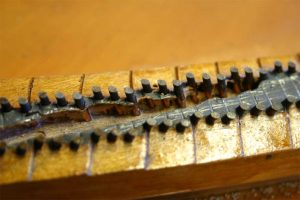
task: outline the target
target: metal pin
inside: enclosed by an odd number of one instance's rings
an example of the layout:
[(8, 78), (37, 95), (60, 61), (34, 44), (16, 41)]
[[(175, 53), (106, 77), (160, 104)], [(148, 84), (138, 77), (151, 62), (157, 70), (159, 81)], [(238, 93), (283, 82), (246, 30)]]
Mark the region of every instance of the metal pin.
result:
[(128, 87), (127, 87), (124, 89), (126, 97), (126, 101), (133, 103), (137, 103), (137, 98), (133, 89)]
[(294, 103), (296, 103), (297, 99), (295, 96), (289, 96), (284, 100), (282, 102), (282, 106), (283, 104), (284, 108), (289, 109), (290, 106)]
[(257, 116), (265, 109), (263, 104), (261, 103), (256, 104), (252, 109), (251, 107), (250, 114), (253, 116)]
[(283, 108), (282, 104), (272, 104), (272, 106), (269, 106), (266, 110), (266, 114), (269, 116), (274, 116), (276, 112), (277, 112), (283, 109)]
[(267, 70), (263, 68), (260, 68), (259, 71), (259, 81), (263, 81), (268, 79), (269, 74)]
[(94, 132), (92, 132), (90, 136), (91, 140), (93, 144), (97, 144), (98, 143), (100, 139), (100, 135), (98, 133)]
[(223, 98), (227, 96), (226, 92), (227, 94), (226, 78), (226, 77), (221, 74), (218, 74), (217, 77), (217, 86), (219, 95), (222, 99)]
[(241, 89), (241, 83), (240, 76), (238, 70), (239, 69), (235, 67), (231, 67), (230, 72), (231, 70), (231, 78), (234, 82), (233, 87), (234, 92), (236, 93), (240, 93)]
[(158, 83), (157, 81), (159, 88), (159, 93), (166, 94), (168, 94), (169, 91), (167, 87), (166, 81), (162, 80), (158, 80)]
[(174, 80), (173, 82), (174, 92), (177, 98), (181, 100), (185, 99), (185, 97), (183, 87), (182, 82), (178, 80)]
[(299, 110), (300, 108), (300, 101), (299, 99), (296, 103), (296, 106)]
[(76, 138), (71, 141), (70, 140), (69, 146), (72, 151), (78, 151), (78, 150), (80, 146), (80, 137), (78, 137)]
[(274, 71), (275, 73), (279, 73), (283, 72), (283, 70), (282, 63), (279, 61), (275, 61), (274, 64)]
[(232, 112), (229, 112), (225, 114), (221, 119), (222, 123), (227, 125), (233, 120), (236, 118), (236, 114)]
[(19, 156), (24, 156), (27, 150), (27, 144), (25, 142), (21, 142), (20, 145), (19, 143), (15, 150), (15, 153)]
[(67, 106), (68, 102), (67, 102), (65, 97), (63, 93), (59, 92), (58, 91), (55, 95), (57, 101), (57, 105), (60, 107), (64, 107)]
[(159, 131), (163, 133), (167, 132), (167, 131), (173, 124), (172, 120), (168, 119), (166, 119), (161, 123), (160, 123), (159, 127)]
[(102, 93), (101, 88), (97, 86), (93, 86), (92, 89), (93, 95), (93, 99), (96, 100), (102, 100), (104, 97)]
[(42, 106), (46, 106), (50, 105), (51, 102), (50, 101), (48, 96), (46, 92), (39, 92), (39, 95), (40, 103)]
[(151, 93), (152, 91), (151, 85), (149, 80), (145, 79), (142, 79), (141, 82), (144, 94), (145, 93)]
[(18, 101), (20, 106), (20, 111), (23, 113), (28, 113), (30, 111), (31, 107), (31, 106), (27, 100), (28, 99), (26, 99), (22, 97), (21, 98), (20, 97)]
[(60, 149), (62, 145), (60, 141), (58, 140), (60, 139), (53, 138), (51, 139), (49, 139), (48, 142), (48, 148), (49, 146), (50, 150), (55, 151), (61, 150)]
[(189, 127), (190, 127), (191, 124), (189, 120), (184, 119), (182, 120), (177, 124), (176, 125), (176, 131), (179, 133), (184, 133), (185, 129)]
[(290, 74), (296, 73), (296, 64), (295, 63), (290, 61), (289, 63), (288, 61), (288, 69), (287, 73)]
[(118, 92), (116, 87), (110, 86), (109, 85), (108, 91), (109, 89), (110, 98), (112, 101), (116, 101), (119, 100), (120, 96), (119, 98)]
[(7, 98), (2, 97), (0, 98), (1, 110), (3, 112), (10, 112), (12, 109), (12, 107), (10, 103)]
[(254, 78), (252, 69), (248, 67), (247, 67), (243, 70), (245, 70), (245, 77), (243, 87), (244, 85), (244, 90), (251, 90), (253, 88), (254, 82)]
[(249, 111), (250, 109), (250, 108), (249, 104), (245, 103), (246, 102), (241, 102), (240, 104), (236, 109), (236, 113), (239, 117), (243, 117), (241, 116), (246, 112), (244, 111)]
[(39, 135), (35, 138), (34, 137), (33, 143), (33, 147), (34, 151), (39, 151), (42, 147), (44, 143), (45, 137), (45, 136), (41, 134)]
[(83, 109), (85, 106), (85, 101), (81, 94), (78, 92), (77, 92), (73, 94), (74, 103), (77, 108)]
[(196, 84), (195, 78), (193, 73), (189, 72), (190, 73), (186, 73), (187, 84), (188, 86), (196, 88), (197, 86), (197, 82)]
[(209, 98), (211, 97), (211, 93), (212, 93), (213, 86), (211, 82), (211, 80), (209, 74), (205, 73), (204, 72), (202, 76), (203, 82), (203, 88), (202, 88), (204, 92), (206, 97)]
[(0, 141), (0, 156), (3, 156), (6, 150), (6, 143), (4, 141)]
[(151, 128), (157, 124), (155, 123), (157, 123), (155, 119), (151, 118), (150, 118), (148, 119), (147, 119), (143, 125), (144, 130), (148, 131), (149, 133), (151, 129)]
[(192, 124), (195, 125), (197, 124), (200, 119), (204, 117), (202, 113), (200, 111), (196, 111), (190, 118)]
[(211, 114), (206, 117), (206, 123), (209, 125), (214, 125), (215, 120), (220, 119), (220, 114), (216, 112), (212, 112)]
[(125, 143), (132, 143), (133, 139), (134, 141), (135, 136), (129, 132), (127, 132), (123, 135), (123, 139)]
[(117, 139), (117, 135), (112, 131), (110, 132), (106, 135), (107, 142), (110, 143), (114, 143)]

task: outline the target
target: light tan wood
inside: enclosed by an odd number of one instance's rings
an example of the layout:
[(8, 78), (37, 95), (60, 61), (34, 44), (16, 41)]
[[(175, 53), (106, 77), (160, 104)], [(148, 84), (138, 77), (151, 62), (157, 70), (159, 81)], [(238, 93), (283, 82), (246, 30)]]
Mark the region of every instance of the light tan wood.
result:
[(60, 92), (62, 92), (65, 96), (67, 100), (71, 102), (73, 99), (72, 95), (76, 92), (80, 92), (82, 86), (82, 82), (83, 78), (82, 75), (72, 75), (70, 76), (54, 76), (44, 77), (46, 76), (40, 77), (35, 77), (33, 82), (33, 86), (31, 94), (31, 98), (34, 102), (35, 101), (39, 99), (38, 93), (42, 91), (47, 92), (47, 93), (49, 97), (52, 101), (55, 101), (55, 93), (59, 91)]
[(299, 110), (294, 106), (290, 109), (289, 116), (290, 126), (290, 130), (291, 132), (293, 145), (295, 148), (299, 148), (300, 146), (300, 117)]
[(23, 97), (27, 99), (30, 97), (30, 89), (32, 81), (32, 79), (30, 78), (15, 78), (13, 79), (0, 79), (0, 89), (1, 87), (0, 93), (0, 97), (6, 97), (10, 102), (13, 106), (19, 107), (18, 100), (19, 97)]
[(195, 64), (183, 66), (181, 66), (177, 68), (179, 80), (186, 81), (186, 73), (190, 72), (194, 74), (196, 81), (202, 81), (202, 75), (203, 73), (207, 73), (209, 74), (211, 78), (213, 83), (215, 83), (217, 82), (216, 77), (217, 72), (216, 65), (212, 63), (209, 63), (205, 64)]
[(71, 151), (68, 145), (63, 145), (59, 151), (52, 152), (45, 143), (40, 151), (37, 152), (34, 158), (33, 165), (34, 169), (32, 171), (32, 180), (46, 180), (59, 178), (72, 176), (81, 175), (86, 173), (89, 160), (90, 152), (90, 147), (87, 145), (81, 145), (77, 152)]
[(102, 136), (99, 142), (94, 149), (92, 161), (93, 162), (91, 171), (93, 175), (110, 173), (123, 171), (143, 169), (146, 155), (146, 140), (144, 135), (137, 134), (139, 135), (135, 135), (135, 138), (132, 143), (128, 144), (126, 143), (120, 138), (114, 143), (107, 143), (105, 136)]
[(143, 79), (148, 79), (150, 82), (152, 87), (157, 88), (158, 88), (157, 80), (162, 79), (166, 81), (168, 89), (173, 87), (172, 81), (177, 79), (175, 69), (175, 67), (158, 67), (156, 68), (149, 69), (133, 70), (132, 73), (132, 80), (133, 88), (136, 89), (142, 88), (141, 81)]
[(175, 0), (171, 5), (169, 1), (154, 0), (147, 2), (132, 0), (99, 1), (95, 0), (83, 1), (53, 0), (44, 1), (30, 0), (1, 0), (0, 5), (0, 19), (1, 35), (0, 55), (1, 77), (26, 77), (46, 75), (64, 75), (138, 69), (142, 67), (150, 68), (156, 66), (173, 66), (181, 64), (212, 62), (224, 60), (235, 60), (287, 54), (292, 54), (299, 51), (300, 43), (299, 14), (300, 2), (291, 0), (262, 0), (254, 1), (250, 0), (240, 1), (233, 0), (221, 1), (202, 0), (198, 1), (190, 0), (185, 1)]
[(231, 67), (235, 67), (238, 69), (241, 76), (245, 76), (244, 68), (246, 67), (250, 67), (253, 71), (254, 76), (257, 77), (259, 76), (259, 66), (256, 60), (254, 58), (253, 60), (249, 60), (231, 61), (226, 61), (218, 62), (218, 71), (219, 73), (224, 75), (228, 77), (231, 75), (230, 70)]
[(183, 133), (177, 133), (174, 128), (170, 128), (166, 133), (159, 132), (158, 128), (153, 128), (150, 133), (149, 138), (149, 157), (147, 169), (157, 169), (170, 167), (181, 166), (192, 164), (195, 162), (193, 133), (191, 128), (189, 128)]
[(216, 123), (213, 127), (206, 124), (202, 121), (198, 122), (196, 129), (196, 134), (195, 138), (196, 142), (196, 147), (197, 163), (207, 163), (215, 161), (219, 161), (229, 159), (234, 159), (242, 156), (243, 147), (241, 143), (240, 134), (238, 131), (237, 122), (238, 121), (234, 120), (228, 125), (222, 125), (220, 121), (216, 121)]
[(285, 69), (286, 71), (288, 67), (287, 65), (289, 61), (294, 62), (296, 64), (298, 71), (300, 68), (299, 61), (296, 55), (292, 56), (288, 56), (289, 55), (285, 56), (280, 56), (268, 57), (264, 57), (259, 59), (260, 66), (267, 69), (274, 69), (274, 62), (276, 61), (280, 61), (282, 63), (284, 71)]
[(90, 74), (86, 74), (84, 80), (82, 94), (88, 96), (92, 96), (92, 87), (94, 86), (98, 86), (101, 88), (103, 95), (109, 95), (108, 88), (109, 86), (113, 86), (117, 88), (120, 96), (124, 97), (125, 96), (124, 92), (124, 88), (126, 87), (130, 87), (131, 86), (130, 79), (130, 72), (128, 71), (121, 71), (117, 72), (113, 72), (115, 73), (110, 72), (106, 73)]

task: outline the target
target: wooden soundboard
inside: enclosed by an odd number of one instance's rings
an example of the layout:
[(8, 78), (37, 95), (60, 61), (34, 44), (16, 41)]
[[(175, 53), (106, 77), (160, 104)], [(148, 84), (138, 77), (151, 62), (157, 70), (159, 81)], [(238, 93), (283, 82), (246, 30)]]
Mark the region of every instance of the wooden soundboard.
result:
[[(300, 114), (294, 103), (287, 109), (270, 116), (263, 112), (255, 117), (249, 114), (234, 118), (227, 124), (222, 123), (221, 119), (215, 117), (213, 125), (199, 117), (200, 121), (185, 128), (182, 135), (178, 133), (180, 128), (170, 126), (166, 130), (157, 124), (152, 127), (146, 134), (139, 134), (139, 132), (130, 132), (131, 139), (117, 132), (112, 138), (106, 135), (98, 135), (99, 142), (94, 143), (90, 140), (77, 143), (77, 148), (71, 147), (70, 143), (64, 142), (60, 143), (59, 151), (54, 149), (52, 144), (45, 142), (37, 152), (28, 141), (41, 135), (48, 138), (89, 131), (116, 124), (142, 119), (148, 119), (165, 112), (171, 112), (181, 107), (192, 107), (217, 95), (202, 92), (186, 100), (185, 104), (169, 104), (165, 102), (161, 104), (151, 104), (150, 109), (141, 108), (141, 114), (127, 115), (102, 113), (88, 122), (62, 121), (57, 121), (36, 127), (24, 133), (13, 136), (3, 131), (1, 136), (6, 145), (17, 143), (23, 145), (7, 147), (0, 159), (0, 170), (1, 196), (6, 199), (11, 198), (83, 198), (122, 199), (143, 198), (170, 195), (179, 194), (191, 193), (190, 197), (207, 197), (224, 192), (239, 190), (244, 191), (248, 199), (252, 199), (250, 187), (256, 187), (266, 184), (273, 184), (273, 188), (280, 188), (277, 182), (287, 181), (299, 189), (300, 167)], [(62, 91), (68, 102), (72, 101), (73, 93), (77, 92), (88, 97), (93, 95), (91, 88), (96, 85), (101, 87), (103, 95), (112, 98), (112, 94), (105, 89), (112, 85), (116, 87), (121, 99), (128, 98), (122, 91), (128, 86), (137, 91), (142, 90), (141, 79), (148, 79), (151, 87), (161, 89), (161, 84), (157, 83), (157, 79), (163, 79), (172, 91), (173, 80), (186, 81), (186, 73), (192, 72), (196, 81), (204, 82), (202, 73), (208, 73), (212, 84), (217, 85), (219, 80), (216, 74), (222, 74), (226, 77), (230, 77), (230, 67), (235, 66), (239, 71), (241, 77), (245, 77), (244, 68), (247, 66), (251, 68), (256, 79), (260, 76), (259, 71), (261, 67), (273, 71), (275, 61), (281, 61), (284, 72), (288, 70), (288, 62), (293, 62), (299, 71), (299, 55), (260, 58), (253, 60), (247, 60), (188, 65), (172, 67), (163, 67), (110, 73), (84, 74), (65, 76), (34, 77), (0, 80), (1, 96), (7, 97), (13, 107), (18, 107), (18, 97), (23, 96), (30, 102), (39, 102), (39, 91), (47, 92), (50, 102), (56, 102), (55, 95), (57, 91)], [(272, 194), (265, 194), (258, 189), (253, 194), (258, 198), (273, 195), (277, 198), (283, 198), (285, 194), (274, 189)], [(228, 98), (233, 97), (240, 93), (233, 87), (224, 97)], [(286, 191), (297, 197), (297, 190), (286, 187)], [(25, 145), (19, 141), (27, 141)], [(20, 148), (26, 152), (20, 153)], [(218, 90), (216, 85), (213, 90)]]

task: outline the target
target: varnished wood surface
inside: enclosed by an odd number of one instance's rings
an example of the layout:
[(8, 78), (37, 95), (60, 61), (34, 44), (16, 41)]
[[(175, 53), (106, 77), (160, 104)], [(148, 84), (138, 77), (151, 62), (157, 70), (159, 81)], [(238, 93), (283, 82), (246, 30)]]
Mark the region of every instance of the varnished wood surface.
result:
[(154, 0), (147, 1), (131, 0), (100, 0), (78, 0), (74, 1), (62, 0), (1, 0), (0, 5), (0, 77), (26, 77), (46, 75), (65, 75), (136, 69), (144, 67), (184, 65), (219, 61), (249, 59), (265, 56), (271, 56), (300, 53), (300, 1), (294, 0), (246, 0), (242, 1), (232, 0), (188, 0), (184, 1)]

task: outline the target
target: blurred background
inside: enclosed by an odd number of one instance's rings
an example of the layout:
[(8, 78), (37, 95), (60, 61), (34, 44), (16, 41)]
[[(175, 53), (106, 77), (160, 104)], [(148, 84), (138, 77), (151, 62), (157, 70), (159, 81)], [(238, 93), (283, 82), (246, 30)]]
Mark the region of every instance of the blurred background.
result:
[(262, 56), (271, 56), (300, 53), (300, 1), (295, 0), (164, 0), (36, 0), (0, 0), (0, 78), (7, 77), (27, 77), (45, 75), (92, 73), (133, 69), (144, 67), (176, 65), (248, 58), (256, 58)]

